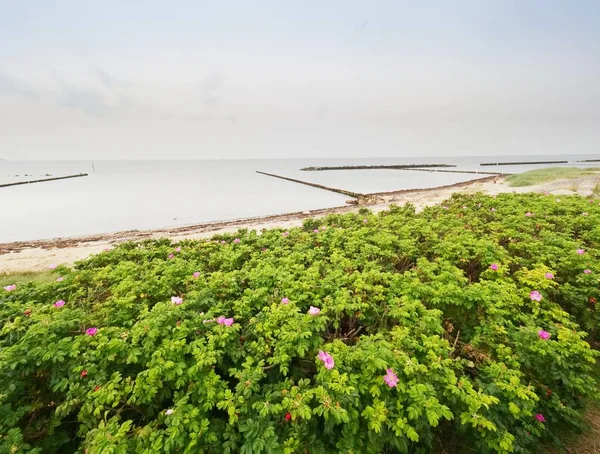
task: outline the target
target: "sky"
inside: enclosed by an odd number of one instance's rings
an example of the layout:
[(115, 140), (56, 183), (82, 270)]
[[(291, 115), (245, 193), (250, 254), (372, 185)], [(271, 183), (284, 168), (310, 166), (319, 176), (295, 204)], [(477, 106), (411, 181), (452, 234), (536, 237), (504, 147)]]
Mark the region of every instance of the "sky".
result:
[(210, 159), (316, 157), (388, 157), (600, 153), (600, 1), (590, 0), (325, 0), (174, 0), (168, 1), (0, 0), (0, 159)]

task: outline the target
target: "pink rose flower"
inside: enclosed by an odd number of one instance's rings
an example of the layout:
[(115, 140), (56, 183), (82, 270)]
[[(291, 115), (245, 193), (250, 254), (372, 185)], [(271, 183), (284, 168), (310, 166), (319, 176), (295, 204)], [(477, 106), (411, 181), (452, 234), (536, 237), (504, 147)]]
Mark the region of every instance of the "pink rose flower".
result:
[(308, 311), (308, 314), (312, 316), (315, 316), (319, 314), (320, 313), (320, 309), (316, 307), (312, 306), (311, 305)]
[(194, 272), (193, 275), (194, 278), (198, 278), (200, 276), (200, 272)]
[(535, 415), (535, 419), (540, 422), (542, 422), (542, 423), (546, 421), (545, 417), (541, 414), (540, 415), (539, 413)]
[(538, 333), (538, 335), (541, 339), (546, 340), (550, 339), (551, 335), (550, 333), (544, 330), (540, 330)]
[(555, 277), (553, 273), (552, 273), (549, 272), (545, 274), (545, 278), (551, 280), (555, 278), (553, 277)]
[(283, 297), (285, 298), (282, 298), (281, 303), (283, 304), (287, 304), (289, 303), (289, 299), (287, 297)]
[(98, 330), (98, 328), (94, 327), (90, 328), (89, 327), (86, 331), (86, 334), (89, 336), (95, 336), (97, 334)]
[(530, 295), (531, 300), (540, 302), (543, 298), (543, 296), (537, 291), (532, 291), (531, 290)]
[(328, 353), (323, 351), (319, 351), (318, 355), (318, 359), (322, 361), (324, 363), (324, 367), (329, 370), (331, 370), (335, 365), (335, 363), (333, 357)]
[(226, 318), (223, 316), (219, 316), (216, 321), (217, 321), (217, 323), (221, 325), (230, 326), (234, 323), (234, 319), (232, 318)]
[(494, 263), (490, 265), (490, 269), (494, 271), (496, 271), (500, 268), (499, 267), (496, 263)]
[(61, 300), (56, 301), (53, 305), (55, 306), (53, 307), (59, 308), (64, 306), (65, 305), (65, 301)]
[(5, 286), (4, 289), (5, 291), (9, 292), (13, 291), (17, 288), (16, 284), (12, 284), (12, 285)]
[(393, 371), (394, 370), (390, 368), (385, 372), (387, 372), (384, 378), (385, 383), (391, 388), (392, 388), (396, 387), (399, 380), (397, 376)]
[(172, 296), (171, 298), (171, 302), (175, 305), (181, 305), (183, 303), (183, 299), (180, 297), (176, 296)]

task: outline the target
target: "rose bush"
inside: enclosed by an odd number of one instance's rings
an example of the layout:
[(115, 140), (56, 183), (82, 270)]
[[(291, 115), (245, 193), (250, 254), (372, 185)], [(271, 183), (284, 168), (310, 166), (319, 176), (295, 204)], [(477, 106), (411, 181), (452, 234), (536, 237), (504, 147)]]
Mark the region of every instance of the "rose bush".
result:
[(418, 213), (409, 205), (373, 215), (367, 211), (306, 221), (302, 228), (259, 232), (242, 230), (233, 235), (218, 235), (206, 241), (183, 241), (176, 245), (167, 240), (126, 243), (76, 264), (73, 269), (58, 267), (55, 272), (63, 279), (49, 284), (20, 284), (0, 291), (0, 452), (123, 453), (127, 452), (330, 453), (430, 452), (440, 446), (459, 446), (479, 452), (530, 452), (558, 426), (577, 425), (587, 402), (598, 395), (594, 369), (598, 343), (600, 208), (585, 198), (527, 195), (455, 196), (442, 205)]

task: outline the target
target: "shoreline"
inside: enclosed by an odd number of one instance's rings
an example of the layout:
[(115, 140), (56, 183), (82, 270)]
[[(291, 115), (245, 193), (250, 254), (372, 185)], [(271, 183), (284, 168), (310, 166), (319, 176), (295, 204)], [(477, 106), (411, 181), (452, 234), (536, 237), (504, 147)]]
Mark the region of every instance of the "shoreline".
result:
[(360, 207), (368, 208), (387, 202), (383, 199), (395, 196), (435, 192), (448, 189), (457, 189), (471, 186), (475, 184), (491, 181), (496, 177), (484, 177), (462, 182), (430, 188), (401, 190), (357, 195), (361, 203), (356, 200), (349, 200), (347, 204), (333, 207), (253, 217), (195, 223), (181, 226), (142, 230), (137, 229), (93, 234), (32, 240), (25, 240), (12, 242), (0, 243), (0, 256), (9, 253), (35, 247), (46, 248), (64, 248), (79, 244), (107, 241), (126, 241), (154, 237), (163, 233), (173, 235), (195, 232), (212, 232), (232, 227), (268, 223), (275, 221), (286, 221), (317, 217), (329, 214), (355, 211)]
[[(358, 200), (353, 200), (348, 205), (327, 208), (221, 221), (217, 221), (147, 230), (134, 230), (50, 239), (0, 243), (0, 272), (5, 274), (46, 270), (52, 264), (69, 266), (76, 262), (122, 242), (161, 238), (169, 238), (175, 242), (187, 239), (203, 239), (221, 233), (233, 233), (242, 228), (258, 230), (276, 228), (288, 228), (300, 226), (305, 219), (323, 217), (328, 215), (356, 212), (361, 208), (367, 208), (373, 212), (386, 211), (391, 204), (400, 205), (411, 203), (419, 210), (425, 207), (441, 203), (455, 193), (473, 193), (480, 192), (491, 195), (509, 192), (542, 192), (546, 190), (564, 194), (573, 180), (564, 180), (542, 185), (521, 188), (509, 187), (504, 177), (498, 177), (497, 183), (492, 182), (496, 176), (480, 178), (454, 184), (432, 188), (401, 190), (389, 192), (366, 194)], [(600, 181), (597, 176), (583, 187), (584, 191), (576, 191), (581, 194)]]

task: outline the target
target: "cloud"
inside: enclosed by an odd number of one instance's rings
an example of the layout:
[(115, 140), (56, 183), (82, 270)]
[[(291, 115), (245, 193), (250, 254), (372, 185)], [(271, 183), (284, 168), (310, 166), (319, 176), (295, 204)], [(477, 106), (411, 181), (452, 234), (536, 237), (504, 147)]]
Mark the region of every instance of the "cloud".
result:
[(14, 96), (18, 96), (32, 100), (40, 100), (43, 96), (42, 91), (33, 84), (23, 79), (18, 78), (5, 73), (0, 72), (0, 94), (4, 93), (5, 94)]
[(58, 94), (54, 100), (61, 106), (82, 111), (91, 116), (98, 117), (108, 116), (122, 110), (131, 104), (132, 96), (129, 88), (120, 83), (105, 70), (97, 66), (94, 70), (77, 77), (66, 76), (64, 72), (53, 72), (58, 88)]
[(38, 71), (30, 72), (43, 79), (46, 75), (46, 82), (33, 81), (31, 77), (24, 77), (0, 71), (0, 94), (19, 97), (37, 102), (52, 103), (64, 107), (80, 111), (94, 117), (107, 116), (122, 110), (135, 104), (135, 99), (128, 85), (117, 82), (107, 71), (97, 67), (94, 71), (89, 72), (96, 77), (79, 77), (53, 69), (48, 75)]
[(64, 86), (57, 100), (59, 104), (65, 107), (81, 110), (91, 116), (104, 116), (110, 114), (116, 107), (101, 90), (83, 89), (73, 86)]
[(209, 76), (207, 77), (201, 85), (201, 91), (203, 99), (204, 105), (210, 108), (216, 108), (220, 104), (222, 95), (222, 88), (226, 79), (224, 75), (218, 72), (214, 72)]
[(365, 33), (366, 33), (369, 26), (369, 21), (364, 20), (353, 26), (349, 37), (343, 42), (346, 44), (356, 44)]
[(112, 78), (109, 73), (101, 68), (97, 67), (96, 70), (96, 74), (98, 78), (104, 87), (107, 88), (111, 87), (111, 86), (113, 82)]
[(233, 112), (221, 111), (224, 100), (226, 76), (221, 72), (213, 71), (203, 78), (199, 84), (194, 85), (192, 81), (180, 81), (167, 75), (158, 78), (147, 80), (141, 73), (133, 73), (128, 76), (134, 83), (97, 65), (83, 66), (66, 64), (43, 69), (39, 68), (29, 68), (25, 71), (10, 73), (0, 71), (0, 95), (16, 96), (31, 101), (48, 104), (81, 112), (91, 117), (108, 117), (125, 113), (132, 113), (150, 118), (196, 119), (194, 121), (205, 121), (213, 117), (225, 118)]

